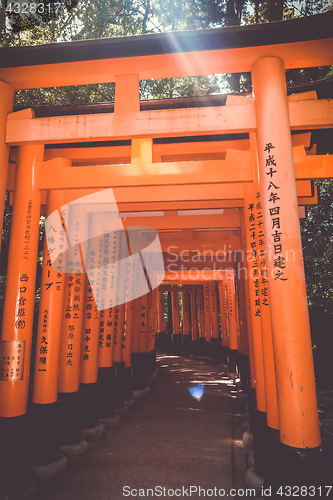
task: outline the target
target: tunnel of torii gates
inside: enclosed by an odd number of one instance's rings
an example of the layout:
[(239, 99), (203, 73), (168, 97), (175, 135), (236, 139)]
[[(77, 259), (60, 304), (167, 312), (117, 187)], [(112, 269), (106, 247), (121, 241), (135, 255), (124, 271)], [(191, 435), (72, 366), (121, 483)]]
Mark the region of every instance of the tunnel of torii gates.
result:
[[(333, 101), (318, 98), (315, 91), (287, 95), (284, 70), (333, 65), (332, 12), (308, 18), (269, 24), (52, 44), (44, 46), (4, 48), (0, 50), (1, 201), (9, 191), (13, 207), (2, 330), (0, 390), (1, 426), (18, 436), (29, 407), (40, 427), (50, 430), (46, 423), (61, 402), (68, 415), (74, 412), (82, 393), (89, 402), (99, 393), (99, 417), (112, 415), (114, 404), (110, 399), (110, 389), (116, 375), (122, 378), (122, 392), (117, 396), (123, 401), (131, 398), (131, 392), (154, 367), (156, 337), (166, 343), (164, 301), (169, 303), (169, 331), (172, 324), (174, 350), (198, 353), (211, 351), (223, 359), (249, 359), (250, 385), (255, 391), (257, 411), (264, 415), (267, 427), (278, 434), (282, 445), (289, 450), (319, 450), (321, 444), (302, 252), (299, 218), (305, 216), (305, 205), (318, 204), (318, 191), (312, 180), (333, 178), (333, 161), (330, 155), (317, 155), (311, 136), (316, 130), (333, 128)], [(110, 250), (121, 259), (121, 239), (108, 229), (108, 208), (92, 195), (79, 226), (87, 237), (78, 239), (74, 228), (48, 226), (45, 240), (38, 322), (33, 336), (33, 324), (39, 225), (40, 215), (63, 214), (61, 208), (83, 197), (112, 188), (124, 229), (140, 226), (140, 240), (148, 248), (157, 233), (165, 263), (148, 278), (146, 262), (140, 258), (150, 291), (134, 300), (99, 310), (87, 275), (68, 268), (73, 253), (98, 270), (101, 297), (110, 282), (110, 276), (103, 281), (103, 268)], [(139, 80), (251, 72), (254, 94), (139, 102)], [(59, 108), (13, 110), (14, 90), (115, 82), (115, 104)], [(81, 440), (72, 420), (61, 414), (64, 422), (62, 445)], [(59, 255), (67, 261), (67, 268), (52, 265), (52, 242), (57, 239), (60, 248), (73, 248)], [(97, 425), (90, 408), (82, 417), (82, 427)], [(123, 276), (112, 286), (125, 287), (127, 278)], [(179, 291), (182, 295), (182, 320), (179, 314)], [(33, 400), (28, 406), (29, 383)], [(36, 463), (45, 460), (36, 454)]]

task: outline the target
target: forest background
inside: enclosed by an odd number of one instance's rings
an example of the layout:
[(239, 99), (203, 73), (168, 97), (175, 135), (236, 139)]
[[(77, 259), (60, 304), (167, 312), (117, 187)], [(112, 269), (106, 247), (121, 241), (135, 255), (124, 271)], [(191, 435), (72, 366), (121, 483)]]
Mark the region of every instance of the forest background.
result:
[[(19, 9), (15, 5), (24, 1), (0, 0), (0, 46), (21, 46), (89, 39), (183, 30), (190, 30), (286, 20), (296, 17), (316, 15), (333, 8), (330, 0), (267, 0), (262, 2), (258, 0), (65, 0), (34, 0), (38, 5), (45, 4), (44, 13), (37, 13), (24, 17), (14, 12)], [(333, 383), (332, 359), (333, 355), (333, 180), (317, 181), (320, 191), (320, 205), (307, 208), (307, 218), (301, 221), (301, 227), (313, 348), (317, 379), (324, 385)], [(200, 96), (233, 93), (248, 93), (252, 91), (250, 74), (217, 75), (144, 81), (140, 82), (140, 100)], [(23, 90), (16, 91), (14, 104), (16, 108), (63, 105), (76, 105), (109, 102), (114, 101), (114, 83), (106, 84)], [(293, 87), (324, 81), (333, 83), (333, 66), (286, 71), (286, 81), (290, 92)], [(0, 313), (3, 306), (11, 215), (11, 209), (7, 199), (4, 216), (3, 242), (0, 265)], [(333, 130), (329, 130), (320, 150), (318, 154), (333, 154)], [(37, 276), (39, 284), (42, 259), (43, 218), (41, 218), (40, 245)], [(36, 301), (36, 310), (38, 309), (39, 291), (37, 286)], [(49, 9), (50, 3), (55, 8)]]

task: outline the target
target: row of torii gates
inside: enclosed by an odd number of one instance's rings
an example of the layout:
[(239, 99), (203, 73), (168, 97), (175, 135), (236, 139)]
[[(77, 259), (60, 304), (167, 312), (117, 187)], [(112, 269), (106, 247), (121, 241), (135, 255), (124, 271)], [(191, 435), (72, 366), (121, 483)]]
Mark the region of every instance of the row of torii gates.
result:
[[(40, 428), (49, 429), (59, 397), (69, 415), (76, 410), (80, 386), (90, 403), (100, 387), (98, 407), (105, 417), (113, 414), (115, 402), (110, 402), (110, 388), (116, 372), (123, 377), (120, 400), (131, 398), (131, 373), (137, 388), (154, 369), (156, 335), (165, 340), (164, 292), (172, 292), (173, 348), (186, 351), (205, 346), (232, 359), (235, 354), (248, 357), (257, 410), (264, 416), (267, 427), (279, 433), (281, 444), (289, 451), (319, 451), (321, 445), (299, 221), (305, 214), (305, 206), (318, 203), (318, 191), (312, 180), (333, 178), (332, 157), (316, 155), (316, 146), (311, 144), (311, 131), (333, 127), (333, 107), (330, 99), (317, 99), (315, 91), (286, 96), (285, 69), (333, 65), (332, 11), (318, 16), (273, 24), (84, 41), (32, 47), (1, 48), (0, 53), (1, 200), (8, 190), (13, 208), (2, 331), (0, 393), (1, 434), (9, 436), (5, 455), (6, 469), (17, 466), (17, 453), (10, 452), (14, 441), (20, 449), (25, 435), (30, 380), (32, 399), (29, 408)], [(99, 204), (99, 195), (112, 188), (123, 226), (123, 248), (128, 248), (127, 230), (139, 225), (138, 239), (148, 247), (157, 235), (165, 263), (149, 275), (148, 259), (141, 246), (141, 263), (151, 292), (112, 307), (105, 303), (97, 307), (96, 290), (102, 294), (112, 279), (102, 277), (107, 249), (112, 247), (116, 260), (122, 258), (120, 230), (116, 244), (106, 224), (108, 208)], [(230, 73), (242, 73), (251, 71), (254, 95), (228, 95), (225, 102), (219, 97), (140, 102), (139, 80)], [(115, 82), (115, 105), (68, 108), (37, 117), (31, 108), (13, 112), (14, 90), (103, 83)], [(46, 225), (46, 230), (37, 332), (33, 335), (33, 323), (39, 224), (41, 214), (56, 214), (61, 226)], [(80, 236), (74, 233), (78, 227), (66, 228), (64, 208), (85, 197), (87, 209), (81, 219)], [(98, 289), (75, 269), (75, 257), (99, 273)], [(79, 439), (70, 416), (66, 421), (62, 445)], [(57, 263), (52, 256), (54, 237), (60, 249), (72, 246), (73, 253), (59, 251)], [(122, 274), (112, 286), (124, 289), (127, 279)], [(178, 292), (182, 293), (182, 331), (179, 319)], [(90, 412), (83, 425), (96, 425)], [(30, 377), (32, 344), (35, 363)], [(35, 462), (46, 460), (36, 453)]]

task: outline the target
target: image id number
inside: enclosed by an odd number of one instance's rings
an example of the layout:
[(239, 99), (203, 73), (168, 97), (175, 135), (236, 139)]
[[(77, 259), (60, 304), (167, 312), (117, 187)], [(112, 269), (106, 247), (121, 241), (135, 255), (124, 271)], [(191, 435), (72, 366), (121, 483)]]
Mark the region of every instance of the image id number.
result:
[(28, 3), (10, 2), (7, 7), (5, 11), (12, 14), (27, 15), (40, 14), (49, 13), (49, 14), (53, 13), (57, 14), (60, 10), (62, 8), (62, 4), (60, 2), (50, 3)]
[(280, 495), (282, 497), (307, 497), (305, 496), (314, 497), (328, 497), (332, 489), (332, 486), (318, 486), (320, 487), (312, 486), (280, 486), (276, 492), (276, 495)]

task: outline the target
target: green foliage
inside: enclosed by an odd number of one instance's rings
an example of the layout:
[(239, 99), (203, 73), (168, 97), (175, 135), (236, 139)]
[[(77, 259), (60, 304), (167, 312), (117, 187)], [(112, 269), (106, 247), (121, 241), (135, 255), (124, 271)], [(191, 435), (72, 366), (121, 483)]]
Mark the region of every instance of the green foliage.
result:
[(333, 354), (333, 333), (332, 329), (333, 319), (333, 180), (317, 181), (320, 191), (320, 205), (307, 208), (307, 218), (301, 221), (301, 229), (309, 309), (312, 338), (317, 376), (322, 379), (327, 376), (327, 367), (331, 365), (331, 361)]
[(33, 89), (16, 90), (14, 105), (21, 107), (46, 106), (79, 105), (114, 101), (115, 83), (109, 83), (107, 84), (102, 84), (75, 86)]
[(162, 31), (193, 30), (217, 26), (220, 26), (225, 18), (225, 13), (223, 2), (211, 0), (154, 0), (153, 5), (154, 13), (159, 21), (158, 28)]

